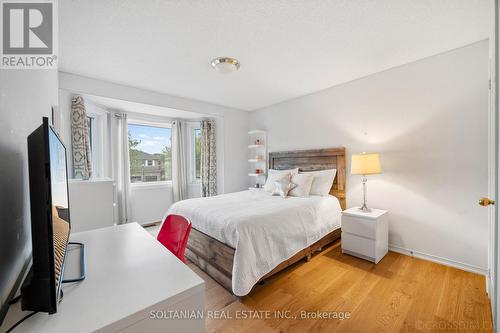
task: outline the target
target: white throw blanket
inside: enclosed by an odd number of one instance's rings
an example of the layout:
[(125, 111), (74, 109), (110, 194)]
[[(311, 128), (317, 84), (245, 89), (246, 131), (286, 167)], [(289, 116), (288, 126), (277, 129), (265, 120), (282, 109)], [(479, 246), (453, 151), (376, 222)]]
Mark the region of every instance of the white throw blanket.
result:
[(178, 202), (172, 205), (167, 214), (177, 214), (189, 218), (194, 228), (234, 248), (235, 253), (232, 276), (232, 285), (233, 293), (238, 296), (243, 296), (249, 293), (254, 285), (265, 275), (271, 271), (278, 265), (340, 226), (340, 219), (341, 209), (338, 199), (332, 196), (289, 197), (284, 199), (280, 197), (276, 197), (262, 191), (245, 191), (204, 198), (190, 199)]

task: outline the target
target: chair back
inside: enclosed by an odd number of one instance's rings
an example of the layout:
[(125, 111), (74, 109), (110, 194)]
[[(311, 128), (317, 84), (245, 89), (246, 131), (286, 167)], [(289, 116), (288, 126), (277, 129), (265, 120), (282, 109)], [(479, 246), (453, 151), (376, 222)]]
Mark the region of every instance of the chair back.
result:
[(190, 221), (186, 218), (179, 215), (171, 214), (166, 217), (156, 239), (165, 246), (169, 250), (181, 260), (185, 263), (186, 261), (184, 257), (185, 250), (187, 245), (188, 238), (192, 227)]

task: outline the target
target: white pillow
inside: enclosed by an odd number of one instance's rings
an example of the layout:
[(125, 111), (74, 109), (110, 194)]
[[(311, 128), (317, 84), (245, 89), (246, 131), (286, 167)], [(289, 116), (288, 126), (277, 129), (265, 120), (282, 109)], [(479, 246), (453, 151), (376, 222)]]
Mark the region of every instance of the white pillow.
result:
[(296, 185), (289, 181), (283, 180), (279, 181), (274, 181), (275, 187), (275, 188), (273, 192), (272, 191), (272, 196), (281, 196), (282, 198), (286, 198), (289, 194), (290, 190), (291, 190), (296, 187)]
[(312, 185), (314, 177), (312, 174), (305, 173), (301, 173), (301, 174), (294, 175), (291, 180), (292, 183), (296, 185), (296, 187), (291, 190), (288, 194), (289, 196), (304, 197), (309, 196), (309, 195)]
[(309, 195), (319, 195), (323, 196), (328, 195), (331, 189), (336, 173), (336, 169), (331, 169), (327, 170), (315, 171), (307, 172), (305, 173), (313, 175), (313, 180)]
[(273, 169), (269, 169), (269, 174), (278, 173), (290, 173), (292, 176), (297, 174), (299, 173), (299, 169), (297, 168), (294, 169), (282, 170)]
[(264, 191), (269, 192), (273, 192), (275, 188), (275, 182), (277, 181), (281, 181), (290, 182), (291, 175), (288, 171), (284, 173), (269, 173), (266, 182), (264, 186)]

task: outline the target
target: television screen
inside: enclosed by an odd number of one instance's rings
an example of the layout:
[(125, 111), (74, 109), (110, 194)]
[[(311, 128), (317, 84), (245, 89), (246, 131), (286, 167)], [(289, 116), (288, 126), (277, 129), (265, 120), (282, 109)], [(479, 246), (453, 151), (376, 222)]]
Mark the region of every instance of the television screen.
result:
[(65, 256), (70, 230), (70, 219), (68, 189), (68, 183), (65, 146), (54, 131), (49, 125), (47, 118), (43, 118), (43, 124), (28, 136), (28, 152), (31, 222), (32, 252), (33, 264), (22, 288), (22, 309), (55, 313), (60, 299)]
[(66, 151), (64, 146), (51, 127), (49, 127), (49, 143), (51, 187), (52, 211), (53, 234), (54, 244), (54, 263), (56, 288), (59, 289), (60, 284), (62, 267), (69, 233), (69, 222), (68, 183), (67, 179), (66, 158)]

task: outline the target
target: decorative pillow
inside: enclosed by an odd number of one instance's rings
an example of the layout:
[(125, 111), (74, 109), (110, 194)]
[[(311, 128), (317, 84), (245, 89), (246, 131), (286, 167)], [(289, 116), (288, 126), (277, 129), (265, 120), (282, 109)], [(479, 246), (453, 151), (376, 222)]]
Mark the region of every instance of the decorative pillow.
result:
[(299, 169), (297, 168), (293, 169), (281, 170), (273, 169), (269, 169), (269, 174), (278, 173), (290, 173), (292, 176), (295, 175), (299, 173)]
[(300, 174), (294, 175), (291, 180), (292, 183), (296, 185), (296, 187), (292, 189), (289, 193), (290, 196), (303, 197), (309, 196), (314, 177), (312, 174), (306, 174), (302, 173)]
[(283, 181), (290, 182), (290, 180), (291, 174), (287, 172), (283, 173), (269, 173), (266, 182), (264, 186), (264, 191), (269, 192), (273, 192), (275, 188), (275, 186), (274, 182), (277, 181)]
[(309, 195), (319, 195), (323, 196), (328, 195), (331, 189), (334, 180), (336, 175), (336, 169), (325, 170), (308, 172), (306, 173), (313, 175), (313, 180)]
[(288, 180), (280, 180), (274, 182), (275, 188), (273, 192), (272, 191), (272, 196), (280, 196), (285, 199), (288, 195), (290, 190), (292, 190), (296, 185), (292, 183)]

